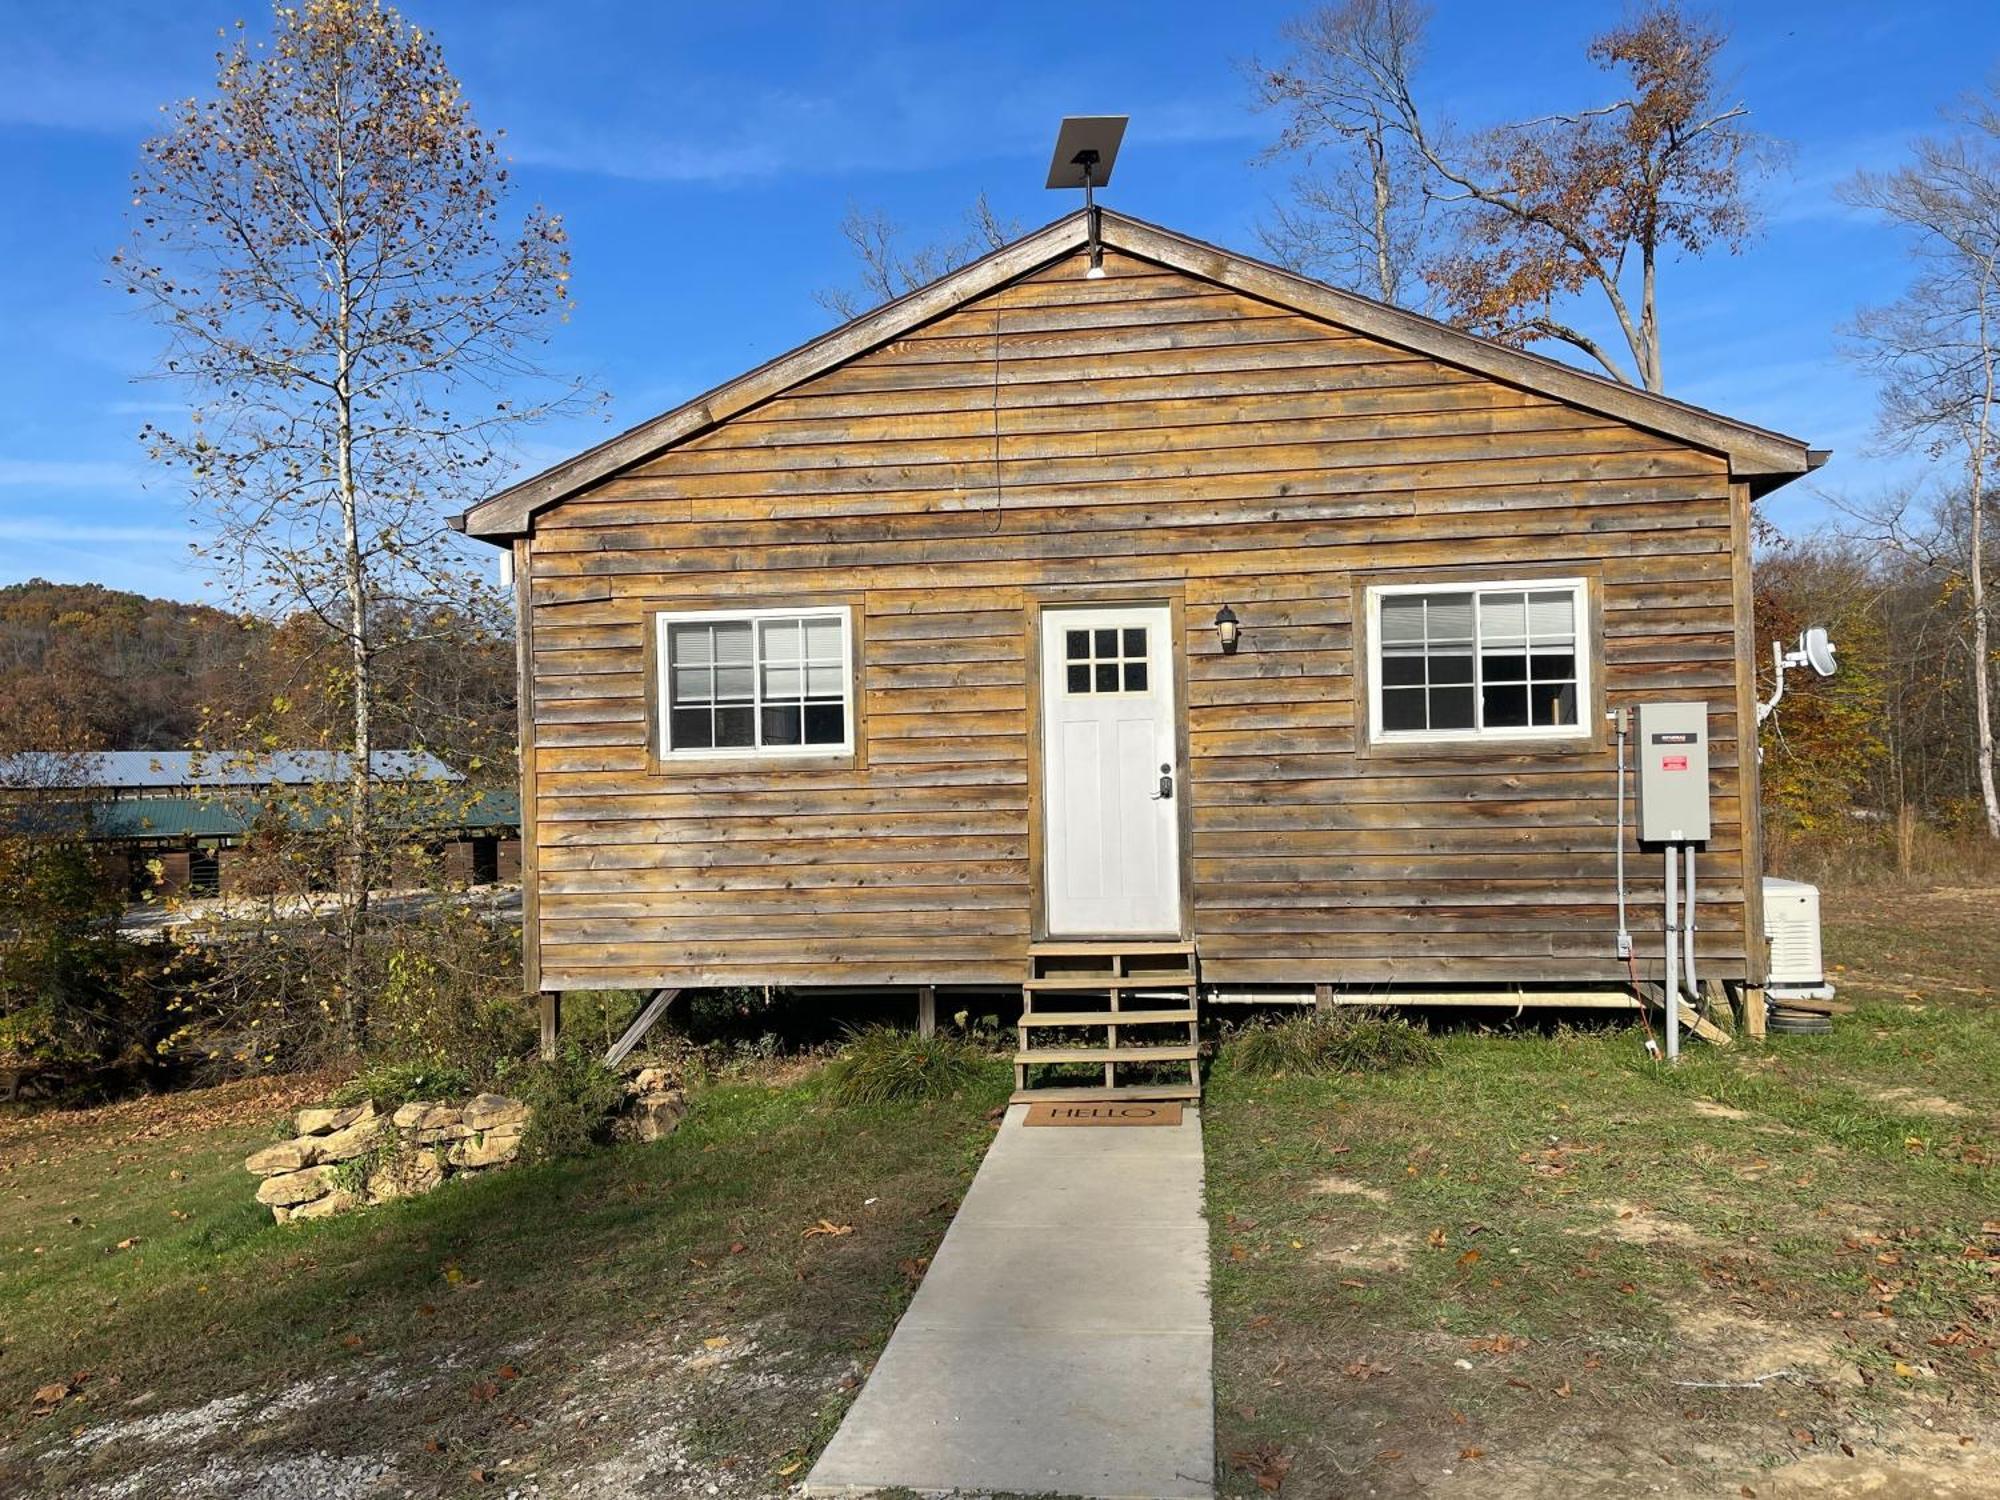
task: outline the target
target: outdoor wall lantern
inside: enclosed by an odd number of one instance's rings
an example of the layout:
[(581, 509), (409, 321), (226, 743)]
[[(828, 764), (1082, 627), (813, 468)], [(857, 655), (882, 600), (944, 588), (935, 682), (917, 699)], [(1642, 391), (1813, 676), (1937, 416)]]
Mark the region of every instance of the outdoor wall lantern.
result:
[(1224, 653), (1233, 654), (1238, 646), (1240, 631), (1238, 618), (1230, 606), (1225, 603), (1217, 613), (1214, 623), (1218, 631), (1219, 640)]

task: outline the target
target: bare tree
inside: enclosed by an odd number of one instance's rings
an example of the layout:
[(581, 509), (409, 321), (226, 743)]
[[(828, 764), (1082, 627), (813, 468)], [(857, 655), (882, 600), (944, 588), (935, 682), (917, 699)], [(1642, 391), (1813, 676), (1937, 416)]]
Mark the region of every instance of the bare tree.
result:
[(845, 321), (917, 289), (1019, 236), (1019, 224), (1001, 219), (982, 191), (965, 217), (965, 230), (956, 237), (934, 241), (906, 250), (899, 243), (903, 230), (881, 210), (850, 206), (839, 227), (858, 263), (859, 286), (822, 288), (813, 297), (824, 308)]
[[(1578, 349), (1615, 378), (1656, 391), (1664, 387), (1656, 276), (1661, 252), (1741, 248), (1755, 225), (1749, 191), (1769, 157), (1745, 127), (1747, 107), (1727, 101), (1715, 68), (1726, 37), (1719, 29), (1688, 16), (1674, 0), (1658, 0), (1589, 43), (1588, 55), (1602, 68), (1627, 74), (1628, 92), (1603, 104), (1473, 132), (1455, 131), (1420, 102), (1415, 78), (1424, 17), (1406, 0), (1353, 0), (1299, 23), (1294, 58), (1262, 80), (1262, 97), (1289, 115), (1284, 146), (1291, 151), (1382, 138), (1385, 164), (1406, 152), (1421, 164), (1422, 190), (1439, 221), (1440, 245), (1422, 250), (1422, 275), (1451, 319), (1475, 331), (1518, 345), (1551, 340)], [(1621, 331), (1625, 354), (1590, 334), (1561, 310), (1564, 301), (1594, 288)]]
[(146, 302), (170, 336), (165, 371), (191, 385), (196, 405), (187, 431), (146, 430), (155, 457), (181, 469), (215, 529), (209, 556), (241, 600), (264, 611), (313, 614), (342, 648), (324, 686), (346, 703), (347, 785), (342, 919), (350, 1029), (358, 1046), (367, 1018), (353, 969), (367, 915), (374, 821), (371, 809), (379, 621), (391, 603), (461, 598), (481, 585), (443, 529), (442, 515), (489, 489), (511, 430), (577, 398), (577, 389), (546, 381), (533, 353), (568, 307), (568, 259), (562, 222), (535, 206), (511, 229), (502, 222), (509, 184), (498, 137), (479, 128), (435, 41), (377, 0), (309, 0), (275, 7), (268, 41), (241, 36), (219, 53), (215, 96), (172, 106), (166, 131), (146, 144), (134, 185), (132, 245), (113, 259), (126, 290)]
[(1287, 22), (1281, 34), (1292, 49), (1285, 63), (1273, 68), (1252, 64), (1252, 76), (1260, 105), (1283, 112), (1286, 124), (1266, 159), (1298, 158), (1304, 167), (1292, 180), (1292, 202), (1275, 204), (1258, 233), (1276, 260), (1290, 268), (1368, 291), (1386, 303), (1424, 300), (1420, 267), (1426, 225), (1425, 164), (1414, 148), (1394, 100), (1418, 63), (1427, 12), (1413, 0), (1343, 0)]
[(1996, 391), (2000, 391), (2000, 105), (1991, 93), (1953, 113), (1954, 133), (1916, 142), (1911, 163), (1889, 174), (1859, 174), (1843, 191), (1848, 201), (1874, 210), (1909, 236), (1916, 269), (1907, 293), (1894, 303), (1862, 312), (1850, 330), (1852, 353), (1880, 381), (1880, 432), (1887, 445), (1926, 453), (1952, 470), (1929, 529), (1913, 527), (1907, 505), (1875, 512), (1877, 536), (1905, 552), (1945, 556), (1964, 582), (1977, 776), (1988, 834), (2000, 840), (2000, 796), (1996, 795), (1992, 691), (1993, 655), (1988, 553), (1996, 460)]

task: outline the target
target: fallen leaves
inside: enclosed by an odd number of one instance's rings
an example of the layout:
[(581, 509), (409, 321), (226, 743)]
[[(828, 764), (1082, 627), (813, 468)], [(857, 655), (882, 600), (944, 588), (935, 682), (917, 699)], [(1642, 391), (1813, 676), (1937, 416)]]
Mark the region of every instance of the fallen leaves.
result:
[(1262, 1445), (1256, 1448), (1232, 1453), (1232, 1460), (1263, 1492), (1274, 1493), (1280, 1489), (1294, 1462), (1290, 1453), (1273, 1445)]
[(802, 1232), (801, 1238), (808, 1240), (815, 1238), (838, 1238), (854, 1233), (854, 1227), (851, 1223), (837, 1224), (828, 1219), (823, 1218)]

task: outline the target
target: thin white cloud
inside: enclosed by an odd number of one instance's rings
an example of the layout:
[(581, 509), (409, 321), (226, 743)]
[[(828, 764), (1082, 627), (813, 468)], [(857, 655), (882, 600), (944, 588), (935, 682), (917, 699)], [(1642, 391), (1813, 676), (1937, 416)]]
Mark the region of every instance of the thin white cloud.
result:
[(107, 461), (83, 460), (32, 460), (0, 458), (0, 486), (75, 489), (132, 489), (144, 484), (147, 475), (132, 465)]
[(47, 518), (32, 517), (24, 519), (0, 519), (0, 540), (74, 545), (107, 544), (189, 544), (195, 539), (191, 529), (174, 529), (152, 526), (81, 523)]

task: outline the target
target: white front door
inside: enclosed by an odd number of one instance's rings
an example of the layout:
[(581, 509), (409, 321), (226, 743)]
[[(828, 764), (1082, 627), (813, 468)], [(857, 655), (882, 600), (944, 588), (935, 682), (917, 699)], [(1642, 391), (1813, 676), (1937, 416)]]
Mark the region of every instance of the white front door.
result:
[(1041, 668), (1047, 929), (1052, 936), (1179, 936), (1181, 922), (1178, 799), (1184, 794), (1177, 766), (1171, 612), (1163, 605), (1047, 609), (1042, 614)]

